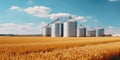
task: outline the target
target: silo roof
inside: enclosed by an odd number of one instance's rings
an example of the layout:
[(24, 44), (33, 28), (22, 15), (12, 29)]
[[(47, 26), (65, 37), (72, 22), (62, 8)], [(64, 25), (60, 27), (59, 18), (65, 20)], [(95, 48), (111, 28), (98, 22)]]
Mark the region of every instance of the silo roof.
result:
[(65, 22), (77, 22), (73, 19), (70, 19)]
[(42, 27), (44, 28), (51, 27), (51, 25), (49, 24), (44, 26)]
[(57, 23), (63, 23), (60, 21), (56, 21), (58, 22), (54, 22)]
[(81, 25), (77, 28), (85, 28), (85, 27)]

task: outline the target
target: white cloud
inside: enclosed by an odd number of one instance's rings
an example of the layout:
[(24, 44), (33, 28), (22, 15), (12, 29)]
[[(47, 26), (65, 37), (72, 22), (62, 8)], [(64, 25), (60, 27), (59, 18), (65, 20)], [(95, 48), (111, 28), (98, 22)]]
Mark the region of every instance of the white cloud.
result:
[(58, 13), (56, 14), (52, 14), (50, 15), (50, 19), (55, 20), (59, 18), (62, 19), (60, 18), (64, 19), (68, 19), (71, 15), (72, 19), (73, 19), (77, 21), (84, 22), (88, 21), (84, 18), (86, 17), (81, 16), (77, 16), (72, 14), (66, 13)]
[(108, 26), (109, 29), (112, 29), (114, 27), (112, 26)]
[(85, 17), (88, 19), (92, 19), (94, 17), (90, 16)]
[(47, 7), (43, 6), (36, 6), (32, 7), (29, 7), (25, 9), (24, 8), (24, 12), (28, 13), (29, 14), (43, 18), (44, 18), (48, 17), (51, 11), (51, 9)]
[(88, 21), (84, 18), (86, 17), (81, 16), (79, 16), (74, 19), (81, 22), (85, 22)]
[[(49, 16), (49, 15), (51, 11), (51, 9), (47, 7), (43, 6), (36, 6), (25, 8), (21, 8), (17, 6), (11, 6), (10, 9), (13, 10), (22, 11), (32, 15), (35, 16), (42, 18), (50, 17)], [(33, 2), (31, 0), (29, 1)]]
[(107, 1), (113, 2), (120, 1), (120, 0), (109, 0)]
[(59, 18), (67, 18), (71, 16), (71, 14), (67, 13), (59, 13), (55, 14), (51, 14), (50, 16), (50, 19), (55, 20)]
[(114, 35), (113, 36), (117, 37), (115, 36), (119, 36), (120, 38), (120, 34), (116, 34)]
[(1, 29), (0, 27), (0, 34), (41, 34), (42, 32), (42, 27), (47, 23), (43, 22), (39, 23), (41, 24), (36, 25), (32, 23), (28, 23), (20, 25), (20, 24), (9, 23), (1, 24), (0, 25)]
[(107, 33), (109, 33), (113, 35), (113, 36), (117, 34), (118, 35), (120, 35), (120, 27), (108, 26), (107, 30), (106, 28), (105, 31)]
[(20, 11), (22, 9), (20, 7), (16, 6), (11, 6), (10, 9), (12, 10), (16, 10)]
[(59, 18), (66, 19), (68, 19), (71, 15), (73, 19), (81, 22), (86, 22), (88, 18), (89, 19), (93, 17), (89, 16), (86, 18), (82, 16), (77, 16), (72, 14), (66, 13), (52, 13), (51, 15), (51, 10), (53, 9), (43, 6), (35, 6), (22, 9), (22, 8), (16, 6), (12, 6), (11, 9), (14, 10), (20, 10), (27, 13), (32, 15), (35, 16), (42, 18), (48, 18), (48, 16), (51, 20), (55, 20)]

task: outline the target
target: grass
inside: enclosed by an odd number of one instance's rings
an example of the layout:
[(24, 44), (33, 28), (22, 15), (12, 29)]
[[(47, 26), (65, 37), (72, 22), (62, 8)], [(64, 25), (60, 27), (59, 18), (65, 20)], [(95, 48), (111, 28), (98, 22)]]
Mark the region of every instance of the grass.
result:
[(78, 60), (76, 59), (83, 60), (107, 60), (115, 56), (119, 56), (120, 52), (120, 37), (90, 37), (84, 38), (86, 37), (77, 38), (73, 37), (65, 38), (58, 37), (54, 38), (46, 37), (0, 37), (0, 59), (7, 60), (34, 60), (32, 59), (37, 60)]

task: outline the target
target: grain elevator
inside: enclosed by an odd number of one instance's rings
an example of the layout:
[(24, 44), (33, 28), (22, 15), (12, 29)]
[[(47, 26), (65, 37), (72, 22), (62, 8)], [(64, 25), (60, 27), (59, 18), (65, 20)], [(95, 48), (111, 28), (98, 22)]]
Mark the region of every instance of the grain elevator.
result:
[(101, 37), (104, 36), (104, 28), (103, 28), (99, 26), (100, 27), (97, 27), (96, 31), (96, 35), (97, 37)]
[(64, 22), (64, 27), (63, 34), (64, 32), (64, 37), (76, 37), (77, 29), (77, 23), (74, 19), (70, 18), (70, 19)]
[(90, 37), (95, 37), (96, 35), (96, 30), (95, 29), (91, 27), (91, 28), (87, 30), (87, 36)]
[(42, 32), (43, 36), (51, 36), (51, 26), (49, 24), (47, 25), (42, 28)]
[(77, 37), (86, 37), (86, 28), (81, 25), (77, 28)]
[(57, 21), (53, 23), (52, 22), (51, 33), (51, 37), (62, 37), (63, 35), (63, 23), (61, 21)]

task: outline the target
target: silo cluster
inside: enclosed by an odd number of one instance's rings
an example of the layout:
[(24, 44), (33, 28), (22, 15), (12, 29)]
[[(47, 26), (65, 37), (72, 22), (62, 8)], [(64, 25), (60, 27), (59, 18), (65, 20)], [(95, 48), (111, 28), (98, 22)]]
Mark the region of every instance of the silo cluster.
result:
[(43, 36), (59, 37), (87, 37), (85, 36), (90, 37), (97, 37), (95, 36), (100, 37), (104, 36), (104, 28), (98, 27), (97, 29), (91, 28), (87, 29), (81, 25), (77, 27), (77, 21), (75, 21), (75, 20), (71, 18), (67, 20), (63, 22), (62, 23), (59, 19), (51, 23), (51, 25), (46, 25), (48, 26), (43, 27)]

